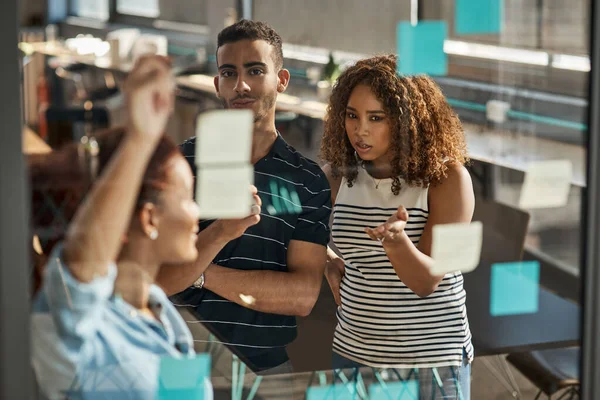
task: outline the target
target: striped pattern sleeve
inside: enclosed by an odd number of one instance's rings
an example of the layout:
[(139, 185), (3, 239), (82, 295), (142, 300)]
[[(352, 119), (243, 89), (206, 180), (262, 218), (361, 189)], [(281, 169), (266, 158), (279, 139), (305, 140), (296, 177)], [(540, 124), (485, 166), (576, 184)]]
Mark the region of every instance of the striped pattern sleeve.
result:
[(332, 203), (331, 202), (331, 192), (329, 184), (323, 173), (320, 173), (309, 183), (305, 185), (305, 190), (300, 191), (300, 197), (303, 211), (298, 217), (297, 223), (294, 232), (292, 236), (292, 240), (304, 241), (327, 246), (330, 238), (329, 219), (330, 219)]
[(194, 176), (196, 175), (195, 154), (195, 145), (196, 139), (195, 137), (191, 137), (184, 142), (179, 145), (179, 148), (182, 154), (190, 166), (192, 170)]

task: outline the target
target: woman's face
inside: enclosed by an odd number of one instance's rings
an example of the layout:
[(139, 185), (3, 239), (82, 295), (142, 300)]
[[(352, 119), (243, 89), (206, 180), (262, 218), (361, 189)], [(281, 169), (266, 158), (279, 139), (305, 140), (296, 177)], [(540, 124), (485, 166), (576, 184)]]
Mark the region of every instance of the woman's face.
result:
[(345, 126), (347, 136), (355, 151), (362, 160), (371, 162), (376, 166), (383, 163), (389, 163), (388, 157), (392, 142), (392, 136), (389, 118), (385, 112), (383, 106), (369, 86), (365, 84), (359, 84), (352, 91), (346, 107)]
[(194, 200), (194, 195), (193, 191), (194, 181), (191, 169), (184, 157), (177, 154), (172, 160), (168, 169), (165, 189), (161, 192), (157, 206), (158, 236), (155, 242), (156, 256), (161, 258), (161, 263), (183, 263), (193, 261), (197, 258), (198, 252), (196, 247), (198, 229), (199, 211), (198, 207)]

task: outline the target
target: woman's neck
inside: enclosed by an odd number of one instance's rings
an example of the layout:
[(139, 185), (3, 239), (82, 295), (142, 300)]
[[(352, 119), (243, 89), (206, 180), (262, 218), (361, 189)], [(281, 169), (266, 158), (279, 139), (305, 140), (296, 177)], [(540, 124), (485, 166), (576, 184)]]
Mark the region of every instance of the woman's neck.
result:
[(376, 179), (384, 179), (393, 177), (393, 168), (389, 162), (377, 162), (377, 159), (372, 162), (365, 162), (364, 166), (369, 175)]
[(158, 268), (153, 267), (149, 268), (131, 260), (124, 259), (120, 259), (118, 263), (118, 272), (114, 288), (114, 293), (118, 295), (129, 304), (138, 309), (144, 309), (148, 307), (150, 287), (153, 284)]

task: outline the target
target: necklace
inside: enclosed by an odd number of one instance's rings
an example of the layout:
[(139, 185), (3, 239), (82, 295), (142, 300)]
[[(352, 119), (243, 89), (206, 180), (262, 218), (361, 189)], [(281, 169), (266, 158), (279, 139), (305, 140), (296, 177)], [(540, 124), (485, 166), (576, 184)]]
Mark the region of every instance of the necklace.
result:
[(380, 184), (382, 180), (386, 179), (387, 178), (382, 178), (376, 179), (372, 174), (372, 172), (376, 172), (373, 167), (372, 165), (368, 164), (364, 166), (364, 167), (366, 171), (369, 176), (373, 181), (376, 189), (378, 189)]
[(379, 185), (380, 184), (382, 179), (376, 179), (369, 174), (369, 175), (373, 181), (375, 185), (375, 188), (378, 189)]

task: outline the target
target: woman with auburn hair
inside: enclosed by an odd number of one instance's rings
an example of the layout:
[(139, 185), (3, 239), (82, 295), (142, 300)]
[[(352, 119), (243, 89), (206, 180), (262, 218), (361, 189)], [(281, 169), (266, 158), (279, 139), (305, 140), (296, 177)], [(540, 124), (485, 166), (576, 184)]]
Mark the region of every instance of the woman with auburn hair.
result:
[[(34, 232), (44, 230), (57, 243), (45, 259), (46, 265), (39, 275), (41, 285), (34, 298), (31, 317), (33, 366), (44, 399), (117, 398), (145, 399), (156, 398), (161, 357), (187, 358), (194, 355), (193, 340), (187, 325), (154, 280), (163, 263), (191, 263), (197, 259), (198, 208), (193, 198), (193, 177), (189, 166), (176, 145), (162, 134), (172, 109), (174, 81), (167, 61), (160, 57), (144, 57), (134, 67), (126, 83), (129, 126), (98, 134), (96, 145), (84, 150), (73, 144), (44, 156), (30, 158), (30, 172), (34, 206), (44, 197), (62, 205), (63, 216), (39, 214), (32, 217)], [(209, 381), (204, 388), (207, 398), (213, 397)], [(47, 246), (35, 246), (38, 254)]]
[[(343, 72), (334, 86), (328, 107), (320, 155), (327, 164), (324, 169), (330, 182), (334, 206), (332, 238), (343, 259), (329, 248), (326, 276), (338, 306), (337, 321), (333, 344), (333, 367), (340, 368), (364, 366), (418, 369), (421, 398), (432, 398), (432, 390), (451, 398), (468, 399), (470, 394), (470, 365), (474, 355), (466, 310), (462, 273), (456, 272), (437, 276), (432, 269), (431, 249), (433, 225), (471, 222), (474, 206), (474, 195), (470, 176), (464, 165), (467, 161), (464, 133), (460, 122), (434, 81), (426, 76), (397, 76), (396, 57), (389, 55), (361, 60)], [(442, 388), (436, 389), (432, 383), (434, 374), (441, 376)]]

